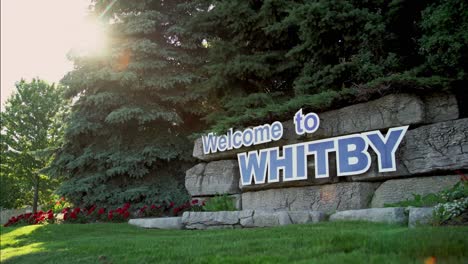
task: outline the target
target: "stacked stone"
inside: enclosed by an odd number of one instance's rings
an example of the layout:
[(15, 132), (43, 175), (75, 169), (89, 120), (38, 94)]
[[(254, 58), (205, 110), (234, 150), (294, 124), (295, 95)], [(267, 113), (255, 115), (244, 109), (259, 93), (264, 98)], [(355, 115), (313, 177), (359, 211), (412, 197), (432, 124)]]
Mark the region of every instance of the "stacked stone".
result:
[[(283, 122), (284, 134), (281, 140), (256, 146), (203, 155), (201, 137), (195, 141), (193, 156), (202, 161), (186, 172), (185, 186), (192, 196), (202, 198), (220, 194), (227, 194), (236, 196), (238, 209), (282, 211), (309, 210), (330, 213), (337, 211), (381, 207), (388, 203), (392, 203), (411, 198), (413, 194), (422, 194), (433, 193), (449, 188), (458, 182), (460, 177), (454, 171), (468, 169), (468, 118), (460, 118), (456, 97), (450, 93), (437, 93), (423, 96), (408, 94), (396, 94), (388, 95), (376, 100), (322, 113), (319, 113), (320, 127), (316, 133), (299, 136), (295, 134), (292, 120)], [(405, 125), (410, 126), (396, 153), (397, 171), (379, 174), (376, 161), (372, 162), (372, 167), (364, 174), (348, 177), (336, 177), (335, 156), (331, 153), (329, 159), (331, 176), (327, 178), (315, 179), (313, 159), (309, 159), (308, 180), (271, 183), (242, 186), (239, 179), (239, 170), (237, 160), (237, 153), (259, 149), (375, 130), (380, 130), (385, 134), (387, 129)], [(377, 160), (376, 155), (371, 151), (372, 159)]]

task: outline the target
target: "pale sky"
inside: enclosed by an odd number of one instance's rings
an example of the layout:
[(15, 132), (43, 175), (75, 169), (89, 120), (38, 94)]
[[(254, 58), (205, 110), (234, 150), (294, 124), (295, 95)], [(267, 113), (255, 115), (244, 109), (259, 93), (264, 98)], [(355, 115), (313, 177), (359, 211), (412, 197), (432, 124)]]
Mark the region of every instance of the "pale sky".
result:
[(66, 73), (72, 69), (72, 63), (65, 58), (70, 49), (79, 45), (89, 38), (89, 30), (85, 27), (87, 10), (91, 0), (0, 0), (1, 4), (1, 100), (2, 110), (5, 101), (15, 88), (14, 84), (22, 78), (29, 80), (34, 77), (38, 77), (51, 83), (59, 81)]

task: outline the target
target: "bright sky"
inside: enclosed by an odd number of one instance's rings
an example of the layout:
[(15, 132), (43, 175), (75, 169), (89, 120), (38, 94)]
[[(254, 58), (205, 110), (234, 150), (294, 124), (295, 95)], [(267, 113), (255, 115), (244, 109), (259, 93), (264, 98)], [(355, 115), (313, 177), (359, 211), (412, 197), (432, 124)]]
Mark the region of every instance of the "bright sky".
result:
[(2, 110), (5, 101), (15, 88), (14, 84), (22, 78), (29, 80), (34, 77), (38, 77), (51, 83), (59, 81), (66, 73), (72, 69), (72, 63), (66, 59), (67, 52), (73, 47), (77, 47), (90, 39), (90, 31), (85, 18), (91, 0), (1, 0), (1, 100)]

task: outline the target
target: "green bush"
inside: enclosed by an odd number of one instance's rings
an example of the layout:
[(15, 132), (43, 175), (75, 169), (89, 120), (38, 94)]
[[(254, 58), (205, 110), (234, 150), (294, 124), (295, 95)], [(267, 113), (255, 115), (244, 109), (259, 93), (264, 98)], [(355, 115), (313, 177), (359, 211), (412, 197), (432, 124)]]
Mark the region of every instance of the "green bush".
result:
[(221, 195), (217, 195), (207, 200), (204, 205), (203, 208), (204, 211), (235, 211), (237, 210), (234, 203), (234, 198), (227, 195), (228, 194), (225, 194)]

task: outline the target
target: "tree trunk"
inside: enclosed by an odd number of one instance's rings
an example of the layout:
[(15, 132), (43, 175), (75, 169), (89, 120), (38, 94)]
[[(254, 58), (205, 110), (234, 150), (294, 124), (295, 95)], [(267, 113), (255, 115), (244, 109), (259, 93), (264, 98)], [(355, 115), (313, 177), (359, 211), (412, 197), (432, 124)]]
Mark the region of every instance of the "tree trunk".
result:
[(35, 213), (37, 212), (39, 191), (39, 174), (35, 175), (35, 180), (34, 184), (35, 184), (34, 189), (33, 206), (32, 204), (33, 208), (32, 210), (34, 214)]

